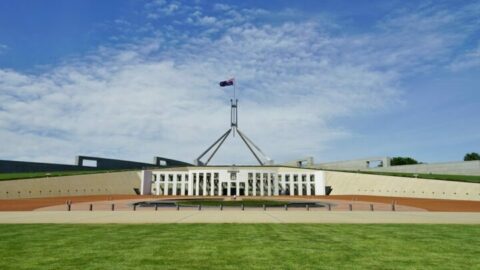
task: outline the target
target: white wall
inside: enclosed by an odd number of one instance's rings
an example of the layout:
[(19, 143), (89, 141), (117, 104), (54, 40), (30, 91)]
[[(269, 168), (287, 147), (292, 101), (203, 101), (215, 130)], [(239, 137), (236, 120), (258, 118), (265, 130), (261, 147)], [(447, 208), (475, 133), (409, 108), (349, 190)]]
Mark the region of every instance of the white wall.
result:
[(480, 175), (480, 161), (463, 161), (459, 162), (446, 162), (442, 163), (422, 164), (409, 165), (395, 166), (380, 168), (372, 168), (366, 170), (368, 171), (391, 172), (421, 173), (428, 174), (428, 173), (437, 174), (465, 175)]
[[(470, 161), (448, 162), (424, 164), (390, 166), (371, 168), (367, 168), (366, 161), (375, 159), (362, 159), (358, 160), (344, 161), (328, 163), (316, 164), (312, 166), (312, 168), (336, 170), (365, 171), (391, 172), (412, 173), (422, 173), (426, 174), (430, 173), (435, 174), (468, 175), (480, 175), (480, 161)], [(384, 159), (384, 164), (386, 164), (386, 159)]]

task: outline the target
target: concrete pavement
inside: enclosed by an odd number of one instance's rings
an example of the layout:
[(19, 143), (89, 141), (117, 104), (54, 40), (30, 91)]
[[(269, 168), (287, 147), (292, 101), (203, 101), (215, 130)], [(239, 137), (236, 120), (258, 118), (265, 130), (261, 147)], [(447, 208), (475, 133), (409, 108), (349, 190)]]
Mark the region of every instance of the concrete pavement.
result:
[(288, 210), (290, 211), (272, 210), (265, 211), (256, 209), (243, 211), (235, 209), (221, 211), (217, 210), (185, 210), (177, 211), (173, 210), (153, 211), (78, 211), (38, 211), (0, 212), (0, 223), (69, 223), (73, 224), (118, 223), (134, 224), (149, 223), (357, 223), (361, 224), (378, 223), (446, 224), (480, 224), (480, 213), (452, 212), (392, 212), (344, 211), (332, 212)]

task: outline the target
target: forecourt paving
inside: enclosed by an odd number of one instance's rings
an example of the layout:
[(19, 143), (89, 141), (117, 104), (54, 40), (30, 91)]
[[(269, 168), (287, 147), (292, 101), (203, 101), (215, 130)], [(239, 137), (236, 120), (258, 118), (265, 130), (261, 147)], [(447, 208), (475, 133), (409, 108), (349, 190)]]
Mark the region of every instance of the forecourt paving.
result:
[(26, 223), (69, 223), (73, 224), (124, 223), (128, 224), (153, 223), (354, 223), (363, 224), (384, 223), (433, 224), (480, 224), (480, 213), (452, 212), (371, 212), (365, 211), (347, 212), (292, 211), (270, 210), (266, 211), (254, 209), (245, 211), (237, 210), (227, 210), (223, 211), (213, 210), (202, 210), (160, 211), (156, 212), (144, 211), (96, 211), (92, 212), (86, 211), (38, 211), (28, 212), (22, 211), (0, 212), (0, 223), (11, 223), (15, 224)]

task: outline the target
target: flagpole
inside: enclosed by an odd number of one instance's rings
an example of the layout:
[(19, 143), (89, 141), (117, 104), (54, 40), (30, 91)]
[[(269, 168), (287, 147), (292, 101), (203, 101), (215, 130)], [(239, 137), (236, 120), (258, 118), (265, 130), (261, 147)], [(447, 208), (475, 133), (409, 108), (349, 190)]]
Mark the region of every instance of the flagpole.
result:
[(235, 114), (234, 118), (235, 116), (234, 122), (235, 120), (235, 125), (232, 136), (235, 137), (235, 130), (237, 127), (237, 108), (236, 91), (236, 82), (235, 77), (233, 82), (234, 90), (234, 97), (233, 101), (235, 105)]
[[(219, 82), (220, 87), (234, 86), (234, 98), (231, 102), (231, 124), (229, 129), (199, 156), (195, 161), (195, 165), (201, 165), (206, 166), (211, 160), (217, 152), (229, 135), (235, 136), (237, 132), (242, 140), (261, 166), (263, 166), (266, 164), (273, 164), (271, 159), (266, 156), (259, 147), (254, 144), (249, 138), (238, 129), (238, 105), (236, 97), (236, 83), (232, 77), (231, 79)], [(213, 150), (213, 151), (209, 156), (205, 163), (200, 160), (208, 153)], [(266, 163), (261, 160), (265, 160), (269, 163)]]

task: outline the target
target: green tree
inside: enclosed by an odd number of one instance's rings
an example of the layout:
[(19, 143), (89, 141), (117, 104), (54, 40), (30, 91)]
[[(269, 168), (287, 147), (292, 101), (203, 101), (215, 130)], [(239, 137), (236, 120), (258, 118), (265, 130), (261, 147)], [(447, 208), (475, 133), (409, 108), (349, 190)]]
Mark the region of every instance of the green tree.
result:
[(474, 152), (470, 153), (465, 154), (464, 159), (464, 161), (479, 160), (480, 160), (480, 155), (478, 153)]
[(391, 160), (391, 166), (405, 165), (414, 164), (418, 164), (420, 163), (416, 160), (410, 157), (393, 157)]

